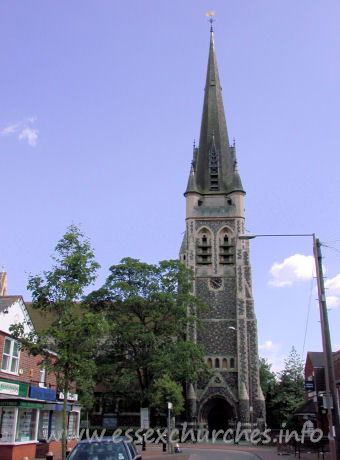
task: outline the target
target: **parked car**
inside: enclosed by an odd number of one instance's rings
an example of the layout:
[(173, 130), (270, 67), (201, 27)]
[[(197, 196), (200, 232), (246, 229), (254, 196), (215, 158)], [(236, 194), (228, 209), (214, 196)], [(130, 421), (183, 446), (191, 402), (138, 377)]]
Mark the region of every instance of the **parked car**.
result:
[(81, 440), (73, 449), (67, 457), (68, 460), (142, 460), (141, 456), (138, 452), (132, 441), (131, 442), (125, 437), (114, 438), (114, 440), (110, 437), (103, 437), (102, 440)]

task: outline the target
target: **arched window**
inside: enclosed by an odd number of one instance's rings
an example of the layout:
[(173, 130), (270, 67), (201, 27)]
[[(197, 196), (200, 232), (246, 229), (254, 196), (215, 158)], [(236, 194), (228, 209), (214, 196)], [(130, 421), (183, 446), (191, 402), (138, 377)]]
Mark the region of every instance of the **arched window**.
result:
[(234, 247), (231, 240), (232, 234), (232, 230), (228, 228), (224, 228), (220, 230), (219, 237), (219, 263), (222, 265), (233, 264), (234, 262)]
[(207, 360), (207, 366), (210, 368), (212, 368), (212, 361), (209, 357)]
[(215, 368), (220, 368), (220, 361), (217, 357), (215, 360)]
[(209, 229), (205, 228), (201, 228), (197, 234), (196, 245), (196, 260), (198, 265), (207, 265), (211, 264), (212, 250), (211, 245), (212, 235)]
[(234, 358), (231, 358), (230, 361), (230, 368), (234, 368), (235, 366), (235, 362)]
[(223, 358), (222, 363), (222, 367), (223, 369), (227, 369), (228, 366), (228, 362), (226, 358)]

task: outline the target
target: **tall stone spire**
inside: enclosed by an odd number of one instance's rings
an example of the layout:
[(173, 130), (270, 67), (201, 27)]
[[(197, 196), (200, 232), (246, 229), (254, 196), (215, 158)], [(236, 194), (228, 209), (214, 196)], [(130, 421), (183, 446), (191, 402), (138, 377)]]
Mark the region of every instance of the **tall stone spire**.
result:
[[(245, 226), (244, 203), (244, 192), (238, 171), (235, 142), (229, 143), (214, 45), (214, 34), (211, 28), (209, 56), (199, 146), (194, 145), (191, 169), (186, 192), (186, 228), (180, 251), (180, 261), (194, 271), (193, 292), (207, 307), (207, 311), (197, 313), (203, 328), (198, 328), (195, 322), (188, 332), (188, 339), (203, 346), (206, 363), (212, 369), (213, 377), (192, 385), (187, 385), (187, 420), (193, 427), (214, 430), (233, 428), (233, 420), (238, 419), (246, 429), (251, 421), (261, 428), (265, 421), (265, 401), (260, 387), (257, 330), (252, 289), (249, 243), (239, 239), (238, 235), (244, 233)], [(206, 13), (212, 23), (214, 13)]]
[[(195, 178), (191, 177), (191, 185), (194, 179), (197, 192), (202, 194), (219, 193), (226, 194), (235, 191), (239, 191), (243, 192), (243, 188), (237, 168), (235, 166), (236, 159), (232, 148), (229, 144), (225, 115), (222, 97), (222, 91), (220, 83), (215, 51), (213, 27), (211, 25), (210, 36), (210, 43), (208, 63), (203, 109), (199, 144), (194, 174)], [(212, 153), (215, 159), (218, 158), (217, 169), (215, 163), (214, 171), (212, 171), (211, 160)], [(217, 186), (211, 174), (218, 176), (218, 182)], [(187, 189), (186, 194), (193, 190), (191, 186), (191, 190)]]

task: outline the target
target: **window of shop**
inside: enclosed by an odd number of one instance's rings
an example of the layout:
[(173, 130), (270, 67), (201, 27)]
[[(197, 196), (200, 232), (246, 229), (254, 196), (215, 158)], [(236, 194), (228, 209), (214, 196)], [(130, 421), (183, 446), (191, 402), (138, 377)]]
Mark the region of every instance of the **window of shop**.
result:
[(0, 408), (0, 432), (2, 436), (1, 435), (0, 443), (7, 443), (12, 442), (15, 429), (15, 409), (11, 408)]
[(4, 343), (3, 355), (2, 359), (1, 370), (5, 372), (17, 374), (18, 373), (19, 357), (19, 350), (18, 343), (14, 340), (6, 337)]
[(73, 438), (76, 437), (77, 433), (76, 431), (77, 429), (77, 413), (73, 413), (75, 412), (69, 414), (68, 425), (68, 436)]
[(46, 440), (49, 435), (49, 427), (50, 415), (50, 411), (45, 410), (41, 410), (40, 413), (39, 421), (38, 434), (38, 439), (41, 440)]
[(52, 432), (56, 433), (62, 430), (62, 412), (60, 411), (54, 411), (53, 414), (52, 418), (51, 431)]
[(16, 434), (15, 441), (18, 442), (22, 442), (35, 440), (35, 434), (37, 414), (37, 409), (20, 408), (18, 412), (18, 417)]

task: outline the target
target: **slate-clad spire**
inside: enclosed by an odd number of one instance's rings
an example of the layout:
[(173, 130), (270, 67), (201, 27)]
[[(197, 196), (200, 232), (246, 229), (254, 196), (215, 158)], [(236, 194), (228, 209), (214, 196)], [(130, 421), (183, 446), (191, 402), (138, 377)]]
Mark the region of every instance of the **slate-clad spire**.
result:
[[(229, 193), (233, 191), (243, 191), (239, 174), (235, 164), (236, 160), (234, 156), (233, 147), (230, 147), (229, 143), (222, 96), (222, 92), (219, 77), (215, 52), (214, 39), (214, 33), (211, 26), (210, 37), (210, 44), (207, 73), (199, 144), (194, 174), (195, 178), (191, 177), (191, 184), (195, 181), (196, 191), (203, 194)], [(214, 141), (218, 162), (218, 187), (215, 186), (211, 187), (211, 154)], [(187, 189), (186, 193), (192, 191), (192, 185), (191, 190)]]

